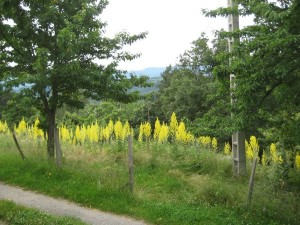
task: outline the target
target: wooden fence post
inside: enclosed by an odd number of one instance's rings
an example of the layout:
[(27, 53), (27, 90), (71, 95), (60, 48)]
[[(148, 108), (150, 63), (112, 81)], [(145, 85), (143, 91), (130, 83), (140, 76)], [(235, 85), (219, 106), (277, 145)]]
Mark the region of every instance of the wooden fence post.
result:
[(62, 155), (61, 146), (59, 140), (59, 130), (56, 128), (55, 127), (54, 134), (55, 149), (56, 153), (56, 164), (58, 168), (59, 166), (59, 169), (62, 165)]
[(249, 186), (248, 197), (248, 203), (249, 205), (252, 199), (253, 188), (254, 184), (254, 180), (256, 168), (257, 162), (257, 158), (255, 158), (253, 162), (252, 170), (250, 178)]
[(20, 147), (18, 142), (14, 131), (13, 130), (12, 134), (14, 141), (21, 156), (24, 161), (25, 159), (25, 157)]
[(130, 192), (133, 193), (134, 184), (134, 180), (133, 165), (133, 144), (132, 135), (129, 135), (128, 138), (128, 157), (129, 161), (127, 162), (129, 162), (128, 167), (129, 165), (129, 184)]

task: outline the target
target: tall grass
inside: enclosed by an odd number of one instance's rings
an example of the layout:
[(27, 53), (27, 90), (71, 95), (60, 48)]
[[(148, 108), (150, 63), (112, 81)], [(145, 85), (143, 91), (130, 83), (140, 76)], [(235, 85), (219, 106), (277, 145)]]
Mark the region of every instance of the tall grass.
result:
[[(232, 163), (231, 158), (207, 149), (201, 149), (197, 146), (187, 147), (183, 145), (146, 143), (134, 143), (134, 164), (135, 186), (133, 195), (129, 192), (127, 164), (128, 160), (126, 143), (114, 142), (110, 144), (100, 144), (90, 149), (72, 145), (63, 145), (63, 167), (59, 169), (52, 163), (47, 161), (44, 143), (37, 144), (20, 139), (20, 144), (27, 158), (23, 163), (13, 143), (7, 136), (0, 135), (0, 180), (53, 196), (62, 197), (81, 204), (87, 206), (130, 216), (147, 221), (153, 224), (288, 224), (296, 224), (300, 220), (299, 209), (299, 193), (297, 189), (293, 191), (276, 191), (269, 185), (268, 181), (264, 179), (266, 171), (258, 167), (252, 205), (247, 205), (248, 177), (236, 179), (231, 175)], [(248, 172), (251, 166), (248, 162)]]

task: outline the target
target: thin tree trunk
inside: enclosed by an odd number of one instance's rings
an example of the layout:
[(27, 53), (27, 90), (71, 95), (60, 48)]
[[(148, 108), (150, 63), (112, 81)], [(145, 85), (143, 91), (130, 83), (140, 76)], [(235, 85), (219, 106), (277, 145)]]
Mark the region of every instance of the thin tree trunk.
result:
[(47, 145), (47, 149), (48, 159), (49, 159), (53, 160), (54, 158), (55, 153), (54, 148), (54, 138), (55, 120), (55, 110), (50, 110), (48, 113), (47, 117), (48, 127), (47, 132), (48, 136)]

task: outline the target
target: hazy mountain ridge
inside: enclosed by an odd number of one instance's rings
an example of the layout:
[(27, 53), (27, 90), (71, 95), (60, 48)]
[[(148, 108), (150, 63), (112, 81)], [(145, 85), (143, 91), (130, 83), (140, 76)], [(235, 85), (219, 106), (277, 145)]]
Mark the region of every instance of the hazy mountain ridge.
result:
[(149, 77), (150, 78), (156, 77), (160, 77), (163, 72), (164, 72), (166, 68), (164, 67), (150, 67), (140, 70), (132, 70), (127, 72), (129, 73), (133, 73), (137, 75), (145, 75)]

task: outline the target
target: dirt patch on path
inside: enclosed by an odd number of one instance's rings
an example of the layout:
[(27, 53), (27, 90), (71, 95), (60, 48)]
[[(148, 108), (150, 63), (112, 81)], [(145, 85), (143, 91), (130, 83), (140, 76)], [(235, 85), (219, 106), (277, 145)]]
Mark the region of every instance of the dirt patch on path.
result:
[[(118, 216), (110, 213), (102, 212), (98, 210), (82, 207), (68, 201), (60, 199), (57, 199), (39, 194), (30, 191), (26, 191), (20, 188), (15, 187), (1, 183), (0, 184), (0, 199), (10, 200), (18, 204), (34, 208), (47, 213), (56, 215), (67, 216), (78, 218), (87, 223), (97, 225), (145, 225), (147, 224), (141, 221), (137, 221), (127, 217), (123, 216)], [(1, 225), (1, 220), (0, 224)]]

